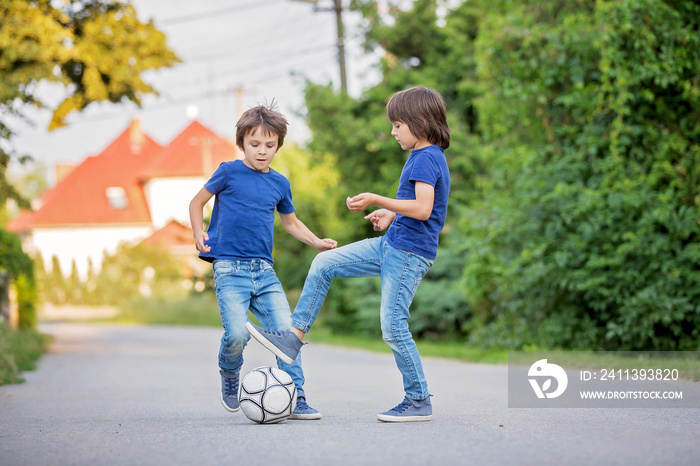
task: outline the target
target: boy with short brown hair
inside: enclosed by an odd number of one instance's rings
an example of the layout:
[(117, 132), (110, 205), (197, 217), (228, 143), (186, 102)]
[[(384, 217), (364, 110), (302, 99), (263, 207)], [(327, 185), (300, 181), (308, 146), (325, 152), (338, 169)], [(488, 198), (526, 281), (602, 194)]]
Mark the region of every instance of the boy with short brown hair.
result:
[[(269, 167), (283, 141), (287, 131), (287, 121), (280, 113), (266, 106), (259, 106), (244, 112), (237, 124), (236, 142), (245, 159), (222, 163), (189, 205), (190, 217), (196, 246), (200, 258), (213, 263), (215, 289), (224, 330), (219, 351), (219, 364), (222, 386), (221, 402), (229, 412), (239, 411), (238, 393), (240, 369), (243, 363), (242, 352), (251, 336), (245, 328), (249, 309), (265, 329), (275, 331), (287, 329), (291, 321), (291, 313), (286, 296), (273, 268), (272, 258), (274, 214), (276, 209), (286, 231), (300, 241), (322, 251), (336, 248), (337, 242), (331, 239), (319, 239), (295, 216), (290, 184), (286, 177)], [(277, 358), (278, 367), (291, 375), (297, 389), (297, 405), (290, 419), (321, 419), (321, 414), (306, 403), (303, 387), (304, 379), (300, 356), (286, 364)], [(203, 230), (203, 208), (212, 196), (216, 196), (208, 231)]]

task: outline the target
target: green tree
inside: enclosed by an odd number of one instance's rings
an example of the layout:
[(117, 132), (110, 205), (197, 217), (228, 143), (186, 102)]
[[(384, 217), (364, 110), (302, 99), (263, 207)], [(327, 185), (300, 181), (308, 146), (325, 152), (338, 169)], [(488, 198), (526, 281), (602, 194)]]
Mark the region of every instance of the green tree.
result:
[[(455, 235), (448, 235), (469, 204), (478, 194), (477, 178), (487, 172), (487, 165), (480, 150), (480, 130), (474, 103), (481, 91), (477, 80), (474, 43), (482, 9), (468, 1), (449, 12), (441, 25), (437, 13), (438, 3), (434, 0), (416, 0), (408, 11), (392, 10), (392, 22), (382, 22), (374, 1), (354, 0), (351, 5), (362, 12), (365, 46), (368, 50), (383, 49), (386, 53), (378, 64), (383, 76), (378, 84), (368, 89), (357, 99), (335, 91), (330, 86), (309, 83), (306, 90), (307, 121), (313, 135), (309, 147), (313, 153), (333, 153), (341, 176), (338, 188), (342, 193), (340, 214), (348, 242), (379, 235), (361, 215), (349, 213), (344, 207), (344, 197), (368, 191), (391, 197), (395, 196), (400, 173), (408, 154), (400, 148), (391, 134), (391, 125), (386, 116), (385, 105), (393, 93), (419, 84), (435, 88), (444, 96), (448, 109), (448, 121), (452, 130), (451, 146), (446, 154), (451, 173), (452, 186), (446, 233), (442, 235), (438, 263), (419, 288), (412, 310), (416, 331), (421, 335), (461, 335), (463, 324), (472, 316), (460, 289), (461, 274), (451, 265), (439, 263), (451, 257), (465, 258), (464, 241)], [(328, 322), (335, 329), (353, 329), (367, 333), (377, 333), (379, 285), (375, 279), (337, 280), (327, 301)], [(439, 306), (434, 306), (436, 296), (442, 298)]]
[(84, 297), (84, 285), (80, 278), (77, 268), (77, 265), (75, 259), (73, 259), (71, 265), (71, 273), (66, 282), (67, 290), (67, 302), (74, 304), (79, 304), (83, 303)]
[(13, 283), (16, 288), (19, 312), (19, 324), (21, 328), (34, 328), (36, 324), (36, 291), (34, 271), (34, 266), (30, 257), (23, 252), (19, 238), (15, 235), (0, 229), (0, 300), (4, 300), (7, 296), (9, 286)]
[(44, 290), (45, 295), (43, 299), (54, 304), (65, 304), (67, 299), (67, 286), (66, 279), (61, 269), (59, 260), (57, 256), (53, 254), (52, 259), (52, 266), (50, 271), (46, 275), (47, 282), (39, 287)]
[[(339, 213), (343, 195), (337, 188), (340, 176), (335, 166), (335, 158), (329, 154), (318, 154), (313, 160), (310, 154), (300, 149), (294, 144), (284, 146), (276, 156), (271, 167), (283, 174), (290, 180), (297, 217), (313, 232), (320, 238), (331, 237), (339, 241), (343, 240), (343, 227)], [(286, 232), (276, 216), (273, 254), (276, 271), (282, 283), (289, 289), (301, 289), (311, 262), (318, 252), (313, 248), (298, 241)]]
[(177, 299), (183, 298), (186, 292), (182, 285), (183, 279), (181, 262), (165, 249), (159, 246), (142, 243), (134, 246), (126, 244), (120, 245), (114, 254), (105, 254), (100, 272), (94, 279), (94, 296), (100, 300), (94, 304), (118, 305), (128, 301), (146, 297)]
[(607, 349), (697, 350), (700, 333), (700, 276), (697, 266), (700, 256), (700, 86), (700, 6), (694, 1), (659, 1), (653, 0), (581, 2), (560, 0), (551, 2), (493, 1), (476, 43), (481, 80), (489, 86), (477, 104), (487, 152), (493, 154), (494, 169), (486, 184), (486, 197), (474, 216), (461, 223), (472, 253), (464, 279), (471, 306), (481, 318), (473, 321), (474, 339), (482, 344)]
[[(379, 64), (383, 79), (356, 100), (325, 85), (309, 84), (305, 92), (313, 151), (334, 153), (342, 176), (338, 187), (349, 195), (366, 190), (392, 196), (405, 155), (395, 144), (384, 116), (384, 104), (393, 92), (417, 84), (438, 88), (447, 101), (453, 142), (447, 154), (453, 181), (448, 219), (436, 266), (419, 289), (414, 303), (412, 327), (424, 335), (470, 335), (477, 344), (519, 348), (526, 346), (608, 349), (697, 349), (700, 325), (700, 278), (698, 274), (700, 218), (700, 84), (700, 6), (689, 0), (554, 1), (472, 0), (459, 4), (439, 20), (435, 0), (416, 0), (408, 11), (392, 10), (392, 21), (384, 23), (373, 1), (355, 0), (351, 4), (363, 12), (367, 48), (387, 51)], [(335, 286), (328, 300), (331, 321), (336, 328), (369, 329), (366, 298), (378, 291), (376, 283), (344, 281)], [(356, 239), (374, 234), (359, 216), (340, 211)], [(460, 277), (454, 268), (459, 262), (466, 264)]]
[(108, 101), (114, 103), (129, 101), (139, 104), (144, 95), (155, 91), (142, 77), (145, 72), (163, 67), (171, 66), (179, 60), (166, 44), (166, 38), (151, 22), (143, 23), (138, 20), (135, 9), (129, 2), (113, 0), (72, 0), (68, 2), (54, 2), (47, 0), (5, 0), (0, 8), (0, 203), (3, 207), (7, 199), (14, 199), (23, 208), (29, 208), (28, 202), (7, 180), (7, 168), (12, 157), (25, 162), (28, 157), (13, 150), (10, 142), (13, 134), (8, 122), (8, 117), (25, 118), (26, 106), (45, 107), (37, 93), (40, 82), (62, 83), (65, 92), (63, 101), (54, 109), (49, 129), (54, 129), (66, 124), (66, 118), (71, 112), (84, 110), (92, 102)]
[[(40, 198), (49, 187), (49, 183), (46, 176), (47, 170), (43, 163), (34, 163), (28, 162), (19, 170), (15, 173), (7, 176), (13, 178), (13, 186), (21, 197), (29, 201)], [(14, 200), (8, 203), (8, 209), (0, 209), (0, 225), (3, 225), (17, 214), (17, 202)]]

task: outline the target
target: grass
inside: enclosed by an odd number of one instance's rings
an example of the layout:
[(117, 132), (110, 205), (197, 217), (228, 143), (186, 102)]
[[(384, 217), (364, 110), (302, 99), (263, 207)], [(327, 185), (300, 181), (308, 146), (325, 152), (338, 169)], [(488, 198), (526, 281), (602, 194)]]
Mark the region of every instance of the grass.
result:
[(47, 349), (50, 338), (34, 330), (27, 329), (11, 330), (6, 323), (0, 323), (0, 385), (22, 383), (25, 379), (20, 375), (25, 371), (36, 369), (36, 363), (41, 356)]
[[(453, 359), (468, 362), (496, 364), (503, 364), (508, 362), (508, 351), (499, 349), (486, 349), (470, 346), (460, 342), (440, 342), (416, 340), (419, 353), (423, 356)], [(315, 327), (308, 335), (307, 341), (339, 346), (359, 348), (371, 351), (386, 353), (391, 353), (390, 347), (379, 337), (370, 337), (351, 335), (335, 334), (322, 327)]]

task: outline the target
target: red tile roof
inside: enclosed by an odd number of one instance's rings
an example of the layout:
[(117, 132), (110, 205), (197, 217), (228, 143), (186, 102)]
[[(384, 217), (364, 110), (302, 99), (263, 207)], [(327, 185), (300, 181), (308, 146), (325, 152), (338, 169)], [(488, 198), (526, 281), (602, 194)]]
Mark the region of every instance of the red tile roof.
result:
[[(160, 145), (144, 134), (139, 138), (133, 138), (134, 123), (123, 132), (97, 156), (89, 157), (68, 174), (43, 196), (40, 208), (34, 212), (25, 212), (8, 224), (8, 229), (15, 232), (25, 231), (35, 226), (63, 226), (83, 224), (99, 224), (150, 223), (150, 214), (143, 190), (135, 176), (144, 166), (152, 162), (164, 150)], [(124, 208), (116, 209), (110, 205), (106, 192), (108, 187), (118, 187), (123, 189), (127, 202)]]
[(192, 231), (190, 227), (182, 224), (172, 219), (170, 222), (147, 238), (141, 243), (152, 245), (160, 245), (168, 248), (180, 246), (190, 246), (194, 252), (194, 241)]
[[(65, 226), (107, 224), (133, 224), (152, 223), (142, 183), (153, 177), (198, 176), (208, 178), (220, 163), (237, 157), (235, 146), (196, 121), (191, 122), (165, 149), (140, 131), (139, 122), (135, 121), (97, 156), (89, 157), (42, 196), (42, 207), (33, 212), (24, 212), (8, 224), (8, 230), (15, 232), (27, 231), (36, 226)], [(115, 208), (109, 201), (106, 190), (111, 187), (122, 188), (127, 200), (125, 208)]]
[(169, 143), (157, 159), (152, 162), (150, 166), (146, 167), (141, 174), (142, 180), (160, 177), (191, 176), (203, 176), (208, 179), (221, 162), (237, 159), (236, 145), (218, 135), (197, 121), (193, 121), (176, 137)]

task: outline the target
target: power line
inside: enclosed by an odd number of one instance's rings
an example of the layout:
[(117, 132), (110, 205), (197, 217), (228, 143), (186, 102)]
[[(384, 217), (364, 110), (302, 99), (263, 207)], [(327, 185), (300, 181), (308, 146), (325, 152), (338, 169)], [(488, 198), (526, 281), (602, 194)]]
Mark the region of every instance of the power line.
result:
[(248, 4), (216, 10), (194, 14), (170, 18), (164, 20), (158, 21), (158, 25), (165, 26), (177, 25), (221, 16), (250, 10), (257, 8), (265, 7), (275, 3), (281, 3), (279, 2), (268, 2), (264, 3), (259, 1), (255, 1)]
[[(223, 93), (232, 90), (232, 87), (223, 91), (207, 91), (188, 95), (181, 97), (167, 97), (162, 101), (157, 101), (151, 104), (144, 104), (140, 107), (133, 103), (127, 104), (136, 106), (136, 110), (143, 113), (161, 110), (170, 107), (186, 103), (190, 103), (194, 100), (201, 99), (205, 100), (220, 96)], [(87, 124), (101, 121), (105, 121), (124, 117), (124, 111), (116, 112), (109, 111), (101, 115), (83, 115), (86, 120), (82, 121), (78, 120), (69, 122), (71, 126), (79, 124)], [(279, 75), (267, 74), (267, 77), (256, 79), (249, 79), (248, 81), (258, 84), (267, 82), (278, 79), (282, 77), (288, 77), (285, 75)], [(312, 64), (323, 61), (317, 59)], [(75, 115), (79, 119), (82, 115)], [(128, 108), (123, 109), (128, 111)]]
[[(244, 33), (243, 37), (238, 38), (235, 34), (226, 40), (220, 38), (216, 42), (200, 45), (190, 44), (195, 48), (181, 53), (183, 57), (200, 54), (202, 50), (214, 51), (212, 49), (224, 47), (228, 50), (231, 50), (231, 43), (236, 43), (235, 49), (241, 53), (260, 46), (260, 44), (267, 44), (266, 49), (277, 44), (289, 43), (289, 36), (296, 37), (303, 31), (307, 31), (311, 28), (316, 26), (312, 15), (301, 13), (297, 13), (297, 15), (287, 15), (278, 22), (270, 23), (265, 30), (256, 29), (254, 33)], [(186, 61), (191, 61), (192, 59), (183, 58)]]
[[(288, 71), (302, 59), (324, 52), (329, 52), (333, 50), (334, 44), (328, 44), (315, 47), (311, 47), (304, 49), (299, 49), (292, 51), (281, 51), (273, 57), (269, 57), (265, 65), (253, 69), (258, 74), (265, 73), (270, 69), (279, 69), (283, 68)], [(228, 77), (231, 73), (240, 74), (242, 65), (248, 72), (249, 70), (243, 65), (238, 64), (217, 70), (216, 76), (206, 79), (199, 77), (192, 79), (192, 74), (187, 81), (171, 81), (166, 85), (162, 86), (166, 88), (181, 88), (207, 84), (218, 81), (222, 78)], [(186, 66), (189, 64), (197, 64), (189, 61), (179, 66)]]
[[(323, 50), (327, 50), (334, 45), (319, 45), (321, 46), (311, 47), (300, 50), (296, 50), (295, 53), (285, 53), (280, 55), (280, 59), (287, 59), (287, 58), (299, 55), (304, 55), (317, 52)], [(232, 52), (226, 52), (219, 54), (199, 57), (191, 59), (187, 59), (185, 63), (195, 63), (204, 61), (217, 60), (217, 59), (231, 57), (241, 53), (237, 50)]]

